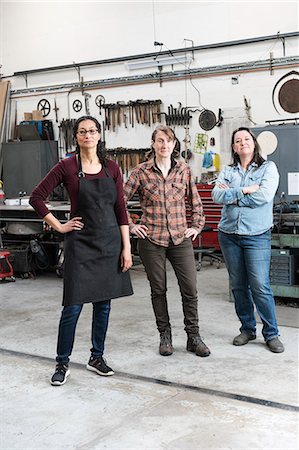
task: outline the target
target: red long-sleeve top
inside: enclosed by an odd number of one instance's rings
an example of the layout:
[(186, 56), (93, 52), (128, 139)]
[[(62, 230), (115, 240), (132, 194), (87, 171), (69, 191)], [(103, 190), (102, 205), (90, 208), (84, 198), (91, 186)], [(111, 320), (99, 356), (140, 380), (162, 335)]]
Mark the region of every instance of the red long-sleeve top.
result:
[[(41, 218), (45, 217), (50, 212), (45, 203), (49, 196), (57, 186), (63, 183), (69, 195), (71, 207), (71, 216), (73, 217), (77, 209), (79, 189), (79, 179), (78, 174), (79, 168), (77, 158), (75, 155), (64, 159), (54, 166), (50, 171), (33, 190), (29, 202), (30, 204)], [(119, 225), (128, 225), (128, 219), (126, 207), (123, 194), (123, 180), (118, 165), (113, 161), (107, 159), (107, 169), (110, 175), (115, 182), (117, 191), (117, 197), (114, 209), (116, 215), (117, 221)], [(103, 178), (107, 177), (105, 170), (103, 168), (98, 174), (85, 174), (86, 179)]]

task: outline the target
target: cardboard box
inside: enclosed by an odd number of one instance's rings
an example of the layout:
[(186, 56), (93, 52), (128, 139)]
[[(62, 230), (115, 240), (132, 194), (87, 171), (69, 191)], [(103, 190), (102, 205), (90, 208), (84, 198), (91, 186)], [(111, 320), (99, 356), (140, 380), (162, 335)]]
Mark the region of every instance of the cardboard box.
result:
[(33, 119), (32, 114), (32, 113), (25, 112), (24, 115), (24, 120), (26, 121), (31, 120)]
[(32, 113), (32, 120), (36, 120), (38, 121), (43, 120), (43, 118), (42, 111), (38, 110), (33, 110)]

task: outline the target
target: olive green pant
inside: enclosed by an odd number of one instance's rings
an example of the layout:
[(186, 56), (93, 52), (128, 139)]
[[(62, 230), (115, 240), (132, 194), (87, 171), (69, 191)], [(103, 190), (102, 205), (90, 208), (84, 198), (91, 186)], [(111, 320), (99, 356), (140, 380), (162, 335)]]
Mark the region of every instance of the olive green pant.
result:
[(188, 335), (195, 335), (199, 334), (198, 319), (197, 276), (193, 248), (191, 239), (185, 239), (180, 245), (174, 245), (171, 241), (168, 247), (159, 246), (146, 239), (138, 239), (138, 246), (139, 255), (145, 268), (146, 273), (151, 287), (151, 296), (153, 308), (155, 314), (157, 327), (160, 333), (165, 331), (171, 328), (166, 295), (167, 289), (167, 281), (166, 260), (169, 260), (175, 273), (178, 282), (182, 300), (185, 330)]

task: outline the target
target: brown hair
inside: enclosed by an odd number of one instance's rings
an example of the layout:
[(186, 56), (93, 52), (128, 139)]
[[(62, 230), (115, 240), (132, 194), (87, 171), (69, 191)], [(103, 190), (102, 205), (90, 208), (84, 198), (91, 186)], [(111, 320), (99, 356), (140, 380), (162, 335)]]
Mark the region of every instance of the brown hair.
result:
[(167, 135), (169, 139), (174, 141), (177, 139), (173, 130), (173, 129), (168, 126), (162, 125), (158, 125), (152, 134), (152, 141), (155, 142), (156, 136), (158, 132), (162, 132)]
[[(152, 134), (152, 142), (155, 142), (156, 136), (158, 132), (162, 132), (171, 140), (175, 142), (175, 146), (172, 155), (174, 158), (178, 158), (180, 154), (180, 143), (177, 138), (173, 129), (168, 126), (164, 125), (158, 125), (155, 129)], [(152, 149), (148, 156), (151, 157), (153, 153), (153, 149)]]
[(251, 136), (254, 142), (254, 154), (252, 159), (250, 163), (251, 165), (254, 161), (256, 163), (259, 168), (265, 161), (265, 160), (261, 155), (261, 149), (259, 144), (257, 141), (256, 137), (252, 131), (249, 128), (245, 127), (241, 127), (233, 131), (231, 141), (231, 152), (233, 161), (232, 166), (236, 166), (240, 161), (239, 155), (234, 151), (234, 142), (236, 133), (240, 131), (244, 131), (248, 132)]

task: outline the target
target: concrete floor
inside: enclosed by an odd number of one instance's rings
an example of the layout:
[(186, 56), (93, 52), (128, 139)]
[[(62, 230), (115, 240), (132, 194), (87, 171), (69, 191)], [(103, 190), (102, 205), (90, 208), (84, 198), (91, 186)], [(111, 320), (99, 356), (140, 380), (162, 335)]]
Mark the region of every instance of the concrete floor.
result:
[(228, 299), (228, 282), (226, 268), (219, 269), (204, 262), (198, 278), (200, 321), (201, 334), (213, 353), (207, 358), (200, 358), (186, 351), (186, 339), (177, 284), (172, 271), (168, 270), (169, 286), (169, 304), (175, 352), (171, 357), (161, 357), (158, 353), (158, 336), (150, 303), (148, 283), (142, 265), (136, 265), (131, 271), (135, 294), (131, 297), (113, 301), (105, 353), (108, 363), (116, 372), (113, 377), (104, 378), (86, 370), (85, 365), (89, 359), (91, 307), (86, 305), (79, 320), (71, 365), (71, 375), (64, 386), (52, 387), (49, 383), (55, 364), (57, 328), (61, 307), (62, 281), (53, 274), (40, 275), (35, 280), (18, 278), (15, 283), (0, 283), (1, 328), (0, 332), (1, 378), (1, 434), (0, 449), (5, 450), (61, 449), (84, 450), (133, 450), (264, 449), (298, 449), (298, 309), (284, 306), (277, 307), (281, 336), (286, 348), (283, 354), (272, 354), (264, 344), (258, 323), (258, 339), (243, 347), (233, 347), (232, 340), (239, 328), (233, 305)]

